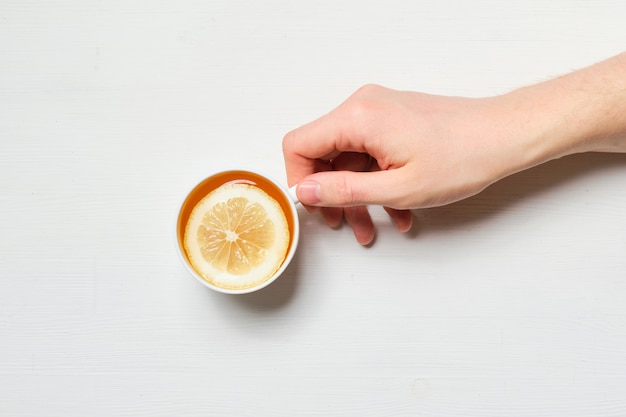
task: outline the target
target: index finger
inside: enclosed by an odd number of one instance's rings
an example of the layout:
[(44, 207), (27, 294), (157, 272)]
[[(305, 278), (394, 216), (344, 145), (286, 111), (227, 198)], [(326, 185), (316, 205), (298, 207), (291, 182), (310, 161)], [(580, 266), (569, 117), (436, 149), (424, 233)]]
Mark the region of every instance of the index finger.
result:
[(346, 151), (365, 152), (364, 147), (355, 142), (347, 127), (351, 124), (345, 114), (341, 114), (339, 108), (286, 134), (283, 139), (283, 153), (289, 186), (294, 185), (307, 176), (319, 171), (317, 165), (319, 160), (327, 161)]
[(336, 144), (337, 130), (332, 122), (328, 121), (329, 115), (325, 115), (311, 122), (289, 132), (283, 138), (282, 146), (288, 183), (291, 187), (305, 177), (319, 170), (316, 165), (318, 159), (329, 160), (341, 153), (337, 150)]

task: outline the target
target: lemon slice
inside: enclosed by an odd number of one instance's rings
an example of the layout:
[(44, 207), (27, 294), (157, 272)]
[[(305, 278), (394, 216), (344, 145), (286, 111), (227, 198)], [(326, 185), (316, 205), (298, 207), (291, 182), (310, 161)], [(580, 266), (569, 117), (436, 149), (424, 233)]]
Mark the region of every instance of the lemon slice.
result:
[(242, 289), (254, 287), (269, 279), (280, 267), (286, 255), (290, 238), (287, 220), (278, 202), (265, 192), (256, 186), (242, 183), (235, 183), (221, 186), (207, 195), (195, 206), (190, 215), (185, 232), (184, 243), (191, 264), (205, 280), (219, 287), (230, 289)]

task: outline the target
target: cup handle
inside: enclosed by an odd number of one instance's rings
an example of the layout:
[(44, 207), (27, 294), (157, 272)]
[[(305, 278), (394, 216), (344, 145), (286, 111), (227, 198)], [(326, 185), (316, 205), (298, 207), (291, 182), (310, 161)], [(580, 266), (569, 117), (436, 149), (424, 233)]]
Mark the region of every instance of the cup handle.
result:
[(300, 203), (299, 199), (297, 196), (296, 190), (297, 188), (297, 184), (288, 189), (288, 193), (293, 202), (296, 204)]

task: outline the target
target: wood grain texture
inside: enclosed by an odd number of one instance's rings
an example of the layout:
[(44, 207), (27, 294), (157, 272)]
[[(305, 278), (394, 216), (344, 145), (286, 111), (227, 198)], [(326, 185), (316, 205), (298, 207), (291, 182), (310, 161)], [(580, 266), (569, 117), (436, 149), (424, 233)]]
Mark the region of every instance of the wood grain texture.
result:
[(185, 192), (212, 171), (234, 167), (256, 169), (284, 181), (280, 139), (286, 132), (327, 112), (363, 83), (374, 82), (396, 88), (442, 94), (478, 96), (494, 94), (576, 69), (624, 50), (624, 1), (545, 1), (505, 2), (486, 0), (440, 2), (372, 1), (145, 1), (0, 0), (0, 365), (0, 415), (5, 416), (354, 416), (626, 416), (626, 193), (626, 158), (622, 155), (580, 155), (555, 161), (501, 181), (475, 197), (443, 208), (415, 211), (416, 228), (400, 237), (380, 208), (371, 208), (379, 233), (371, 249), (358, 246), (349, 229), (327, 230), (319, 219), (300, 209), (302, 236), (298, 254), (284, 276), (262, 292), (234, 297), (210, 292), (187, 275), (174, 248), (174, 219)]

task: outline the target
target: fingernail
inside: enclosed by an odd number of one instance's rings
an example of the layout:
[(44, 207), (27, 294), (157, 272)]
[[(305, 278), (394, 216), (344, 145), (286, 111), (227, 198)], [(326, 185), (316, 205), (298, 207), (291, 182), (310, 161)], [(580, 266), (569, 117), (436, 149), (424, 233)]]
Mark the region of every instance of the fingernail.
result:
[(318, 182), (306, 180), (299, 184), (297, 188), (297, 193), (301, 203), (305, 204), (316, 204), (320, 202), (320, 186)]

